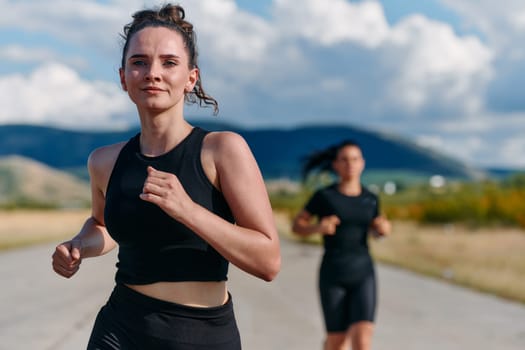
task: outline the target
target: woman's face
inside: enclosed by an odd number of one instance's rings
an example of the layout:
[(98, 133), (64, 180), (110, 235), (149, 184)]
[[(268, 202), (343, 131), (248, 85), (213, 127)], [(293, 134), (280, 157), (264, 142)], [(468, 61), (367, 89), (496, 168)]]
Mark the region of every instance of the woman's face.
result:
[(125, 58), (125, 67), (120, 70), (121, 85), (140, 110), (149, 110), (161, 112), (174, 108), (183, 108), (185, 92), (191, 92), (198, 78), (198, 72), (196, 68), (192, 69), (188, 68), (188, 55), (181, 34), (171, 29), (163, 27), (147, 27), (134, 34), (129, 43), (128, 51)]
[(358, 178), (360, 178), (361, 174), (364, 169), (365, 163), (362, 153), (359, 147), (355, 146), (345, 146), (339, 150), (335, 159), (332, 164), (334, 170), (339, 177), (343, 180), (348, 180)]

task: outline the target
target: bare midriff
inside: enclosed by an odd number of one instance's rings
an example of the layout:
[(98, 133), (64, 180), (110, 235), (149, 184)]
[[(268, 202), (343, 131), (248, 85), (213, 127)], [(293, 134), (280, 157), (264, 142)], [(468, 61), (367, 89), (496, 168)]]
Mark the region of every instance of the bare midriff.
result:
[(227, 301), (228, 295), (225, 281), (220, 282), (160, 282), (144, 285), (126, 285), (130, 288), (140, 293), (153, 298), (184, 305), (196, 307), (214, 307), (224, 305)]

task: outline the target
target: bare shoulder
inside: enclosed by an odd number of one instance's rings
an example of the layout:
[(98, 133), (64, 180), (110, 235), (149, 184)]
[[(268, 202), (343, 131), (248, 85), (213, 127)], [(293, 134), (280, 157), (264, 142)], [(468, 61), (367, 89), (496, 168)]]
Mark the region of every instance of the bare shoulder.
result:
[(211, 143), (215, 146), (221, 146), (233, 145), (236, 143), (246, 143), (243, 137), (239, 134), (235, 132), (229, 131), (212, 131), (214, 132), (209, 132), (205, 139), (205, 143)]
[(103, 189), (108, 180), (117, 158), (122, 149), (127, 142), (127, 141), (117, 143), (97, 148), (91, 152), (88, 158), (88, 168), (92, 182), (98, 183)]
[(203, 144), (205, 151), (213, 153), (215, 160), (224, 157), (229, 158), (233, 156), (238, 157), (246, 153), (251, 154), (250, 149), (245, 139), (240, 134), (229, 131), (220, 131), (216, 132), (210, 132), (206, 137)]
[(97, 148), (91, 152), (88, 158), (88, 168), (95, 170), (100, 170), (108, 167), (109, 165), (112, 169), (112, 166), (116, 160), (120, 152), (126, 143), (126, 141), (104, 146)]
[(229, 131), (221, 131), (219, 132), (210, 132), (205, 138), (203, 144), (202, 155), (201, 153), (203, 167), (209, 179), (215, 186), (221, 190), (225, 190), (225, 185), (227, 186), (231, 181), (239, 183), (239, 178), (254, 178), (258, 176), (259, 170), (255, 159), (248, 144), (240, 134)]

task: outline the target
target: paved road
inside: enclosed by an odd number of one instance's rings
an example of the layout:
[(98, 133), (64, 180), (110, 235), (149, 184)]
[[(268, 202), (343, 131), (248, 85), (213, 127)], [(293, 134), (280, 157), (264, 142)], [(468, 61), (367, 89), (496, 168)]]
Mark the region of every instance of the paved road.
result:
[[(513, 350), (525, 350), (525, 309), (523, 305), (504, 301), (490, 296), (479, 294), (387, 266), (379, 265), (378, 269), (379, 283), (379, 305), (373, 350), (456, 350), (491, 350), (496, 349)], [(115, 254), (84, 261), (80, 273), (70, 280), (59, 278), (50, 269), (50, 255), (54, 246), (44, 245), (0, 254), (0, 276), (3, 286), (0, 293), (0, 350), (69, 350), (84, 349), (95, 315), (108, 296), (113, 284)], [(317, 267), (321, 251), (316, 247), (282, 241), (283, 268), (277, 279), (271, 283), (263, 282), (232, 268), (229, 285), (234, 299), (236, 314), (245, 350), (298, 350), (319, 349), (324, 334), (317, 300), (316, 281)]]

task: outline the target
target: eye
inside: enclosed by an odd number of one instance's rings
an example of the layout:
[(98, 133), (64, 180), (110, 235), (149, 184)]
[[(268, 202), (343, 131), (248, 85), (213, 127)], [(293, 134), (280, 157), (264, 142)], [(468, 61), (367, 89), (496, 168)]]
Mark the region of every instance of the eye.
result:
[(145, 61), (141, 60), (135, 60), (131, 62), (132, 65), (137, 66), (145, 66), (147, 63)]
[(165, 61), (164, 64), (164, 65), (169, 67), (172, 66), (177, 66), (178, 64), (177, 62), (172, 60), (167, 60), (169, 61)]

